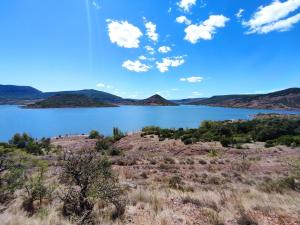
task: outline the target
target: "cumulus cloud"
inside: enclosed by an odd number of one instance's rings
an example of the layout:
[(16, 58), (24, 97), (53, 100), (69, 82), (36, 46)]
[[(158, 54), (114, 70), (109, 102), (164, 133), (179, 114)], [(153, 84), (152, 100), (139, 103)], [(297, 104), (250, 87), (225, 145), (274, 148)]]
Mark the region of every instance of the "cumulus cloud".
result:
[(130, 71), (137, 72), (145, 72), (149, 71), (150, 67), (150, 66), (147, 65), (140, 62), (140, 60), (133, 61), (129, 60), (128, 60), (124, 62), (123, 61), (122, 67), (123, 67)]
[(111, 42), (116, 44), (121, 47), (128, 48), (138, 48), (139, 46), (140, 40), (139, 40), (142, 35), (143, 35), (139, 28), (125, 21), (107, 20), (108, 25), (108, 29), (109, 35)]
[(195, 92), (192, 92), (192, 97), (199, 96), (201, 96), (203, 94), (197, 91), (193, 91)]
[(158, 36), (159, 36), (157, 32), (156, 31), (156, 25), (153, 23), (149, 21), (150, 22), (146, 22), (145, 25), (147, 31), (147, 35), (149, 38), (150, 39), (155, 42), (159, 41), (158, 40)]
[(148, 53), (152, 55), (156, 53), (155, 52), (154, 48), (148, 45), (146, 45), (145, 48), (148, 52)]
[(138, 58), (141, 60), (148, 60), (146, 59), (148, 58), (143, 55), (142, 55)]
[(222, 15), (211, 15), (208, 19), (197, 25), (193, 24), (188, 26), (185, 30), (186, 35), (184, 39), (192, 43), (193, 44), (197, 43), (200, 39), (206, 40), (210, 40), (213, 38), (213, 34), (215, 34), (217, 28), (225, 27), (226, 22), (230, 19)]
[(179, 0), (181, 1), (177, 3), (180, 8), (184, 10), (184, 12), (190, 12), (190, 10), (195, 4), (196, 6), (196, 0)]
[(180, 81), (185, 82), (193, 83), (197, 83), (202, 82), (203, 78), (203, 77), (196, 76), (198, 77), (194, 76), (193, 77), (181, 78), (180, 77)]
[(183, 57), (184, 56), (179, 56), (175, 57), (171, 57), (163, 58), (161, 62), (156, 62), (156, 66), (159, 71), (163, 73), (168, 71), (169, 69), (169, 67), (177, 67), (183, 64), (185, 61)]
[(162, 46), (160, 47), (159, 47), (158, 51), (161, 53), (167, 53), (171, 51), (172, 50), (171, 47), (167, 46)]
[(238, 19), (241, 18), (244, 11), (244, 9), (239, 9), (239, 11), (235, 14)]
[(256, 33), (262, 34), (264, 33), (268, 33), (272, 31), (286, 31), (290, 29), (294, 24), (300, 21), (300, 13), (297, 14), (290, 17), (288, 17), (289, 15), (300, 7), (300, 0), (288, 0), (284, 2), (278, 1), (280, 0), (275, 0), (270, 4), (266, 6), (260, 6), (249, 21), (243, 21), (243, 25), (249, 28), (247, 34)]
[(176, 22), (181, 24), (185, 23), (183, 24), (190, 25), (192, 23), (191, 20), (190, 20), (185, 16), (180, 16), (176, 18)]
[(98, 83), (96, 86), (99, 88), (105, 88), (109, 89), (113, 88), (113, 86), (104, 84), (105, 83)]

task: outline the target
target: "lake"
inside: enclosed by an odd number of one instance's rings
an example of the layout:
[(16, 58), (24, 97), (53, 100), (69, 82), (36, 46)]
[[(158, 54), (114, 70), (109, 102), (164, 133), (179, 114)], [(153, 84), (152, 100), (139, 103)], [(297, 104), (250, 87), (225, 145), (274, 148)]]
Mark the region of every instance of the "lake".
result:
[(97, 130), (106, 135), (111, 135), (113, 127), (118, 127), (123, 131), (130, 132), (137, 131), (145, 126), (154, 125), (166, 128), (196, 128), (204, 120), (217, 120), (240, 119), (251, 119), (250, 115), (261, 113), (298, 113), (294, 111), (267, 110), (247, 109), (235, 109), (218, 107), (196, 106), (124, 106), (113, 108), (104, 108), (50, 109), (24, 109), (17, 106), (12, 106), (2, 105), (0, 108), (0, 141), (7, 141), (16, 133), (26, 132), (37, 138), (58, 136), (59, 135), (88, 133), (92, 130)]

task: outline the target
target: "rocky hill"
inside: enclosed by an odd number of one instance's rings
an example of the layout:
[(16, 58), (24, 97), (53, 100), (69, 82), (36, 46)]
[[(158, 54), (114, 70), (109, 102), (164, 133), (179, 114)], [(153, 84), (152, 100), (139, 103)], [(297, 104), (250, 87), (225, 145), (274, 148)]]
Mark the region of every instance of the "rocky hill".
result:
[(279, 91), (266, 94), (246, 95), (234, 95), (214, 96), (210, 98), (200, 100), (191, 102), (188, 104), (195, 105), (200, 105), (219, 106), (224, 107), (243, 108), (247, 108), (270, 109), (300, 109), (300, 88), (292, 88)]
[(137, 105), (141, 105), (158, 106), (174, 106), (179, 105), (171, 101), (166, 100), (166, 99), (161, 96), (157, 94), (155, 95), (154, 95), (146, 99), (142, 100), (136, 102)]
[(44, 100), (25, 106), (27, 108), (69, 108), (90, 107), (112, 107), (117, 106), (107, 103), (98, 101), (95, 99), (90, 98), (84, 95), (72, 94), (58, 94), (53, 96), (52, 96)]

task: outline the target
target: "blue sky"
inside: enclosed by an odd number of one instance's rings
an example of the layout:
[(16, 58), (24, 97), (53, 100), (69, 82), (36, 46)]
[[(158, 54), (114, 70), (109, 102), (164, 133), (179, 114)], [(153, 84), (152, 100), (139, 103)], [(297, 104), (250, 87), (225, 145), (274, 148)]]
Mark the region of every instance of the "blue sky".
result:
[(85, 89), (98, 89), (124, 97), (137, 98), (144, 98), (156, 93), (170, 99), (193, 97), (206, 97), (219, 94), (248, 93), (263, 93), (300, 85), (300, 0), (272, 1), (253, 0), (249, 1), (210, 0), (42, 0), (0, 0), (0, 83), (5, 84), (30, 85), (44, 91), (51, 91)]

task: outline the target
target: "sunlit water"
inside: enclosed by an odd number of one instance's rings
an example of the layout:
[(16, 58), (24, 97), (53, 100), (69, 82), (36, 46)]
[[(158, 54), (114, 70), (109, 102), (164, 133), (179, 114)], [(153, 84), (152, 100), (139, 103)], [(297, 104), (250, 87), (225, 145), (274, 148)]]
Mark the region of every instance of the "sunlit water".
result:
[(110, 135), (113, 127), (118, 127), (122, 130), (127, 132), (138, 131), (144, 126), (155, 125), (167, 128), (194, 128), (198, 127), (201, 121), (206, 120), (250, 119), (252, 114), (261, 113), (268, 113), (272, 112), (285, 113), (296, 113), (298, 112), (271, 110), (239, 109), (222, 108), (220, 107), (194, 106), (182, 106), (170, 107), (166, 106), (162, 107), (142, 106), (124, 106), (113, 108), (97, 108), (63, 109), (23, 109), (17, 106), (0, 106), (0, 141), (6, 141), (14, 134), (18, 132), (28, 132), (33, 136), (38, 138), (45, 137), (50, 137), (68, 134), (78, 134), (87, 133), (93, 129), (98, 130), (105, 135)]

